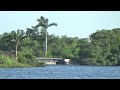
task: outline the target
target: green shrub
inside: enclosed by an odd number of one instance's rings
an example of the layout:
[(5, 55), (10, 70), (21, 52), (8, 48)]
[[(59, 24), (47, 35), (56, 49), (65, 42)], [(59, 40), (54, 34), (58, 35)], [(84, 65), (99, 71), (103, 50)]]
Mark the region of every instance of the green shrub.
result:
[(0, 54), (0, 62), (1, 60), (0, 67), (3, 68), (13, 68), (17, 67), (15, 68), (20, 67), (18, 68), (23, 67), (28, 67), (32, 66), (28, 64), (24, 64), (17, 61), (16, 60), (14, 57), (10, 57), (5, 55)]

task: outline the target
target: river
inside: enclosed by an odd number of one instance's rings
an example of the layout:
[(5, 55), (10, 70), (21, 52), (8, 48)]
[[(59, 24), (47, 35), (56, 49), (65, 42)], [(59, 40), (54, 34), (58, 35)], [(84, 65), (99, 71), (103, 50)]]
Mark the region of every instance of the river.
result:
[(71, 65), (51, 65), (49, 66), (43, 67), (27, 68), (0, 68), (0, 79), (120, 79), (120, 66), (87, 66)]

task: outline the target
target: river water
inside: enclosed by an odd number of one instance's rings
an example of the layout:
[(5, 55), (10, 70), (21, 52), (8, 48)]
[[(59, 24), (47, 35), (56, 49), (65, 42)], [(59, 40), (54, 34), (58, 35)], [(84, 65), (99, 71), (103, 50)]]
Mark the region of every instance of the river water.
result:
[(120, 66), (87, 66), (71, 65), (51, 65), (49, 66), (43, 67), (27, 68), (0, 68), (0, 79), (120, 79)]

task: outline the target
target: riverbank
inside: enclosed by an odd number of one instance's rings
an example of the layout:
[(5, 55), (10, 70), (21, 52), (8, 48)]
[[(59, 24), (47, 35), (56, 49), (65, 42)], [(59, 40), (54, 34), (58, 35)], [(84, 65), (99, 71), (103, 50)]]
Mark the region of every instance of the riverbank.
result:
[(15, 61), (11, 61), (8, 63), (0, 64), (0, 68), (23, 68), (36, 67), (45, 67), (46, 65), (42, 63), (39, 63), (39, 65), (33, 65), (27, 64), (19, 63)]
[(0, 55), (0, 68), (22, 68), (35, 67), (43, 67), (46, 65), (44, 63), (40, 63), (35, 60), (36, 61), (26, 62), (23, 63), (18, 61), (13, 57), (11, 57), (4, 55)]

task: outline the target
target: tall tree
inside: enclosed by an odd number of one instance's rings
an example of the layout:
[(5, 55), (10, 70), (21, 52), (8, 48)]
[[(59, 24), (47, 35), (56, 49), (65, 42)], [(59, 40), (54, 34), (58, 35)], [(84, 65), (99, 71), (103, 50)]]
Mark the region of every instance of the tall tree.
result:
[(13, 37), (11, 41), (15, 43), (15, 48), (16, 46), (15, 50), (16, 58), (17, 61), (17, 57), (18, 45), (20, 45), (21, 41), (25, 38), (26, 38), (25, 34), (23, 30), (19, 30), (19, 29), (16, 31), (12, 31), (11, 34)]
[(38, 18), (37, 21), (39, 22), (37, 26), (36, 24), (36, 29), (38, 27), (42, 27), (42, 28), (45, 32), (45, 46), (44, 53), (45, 51), (44, 55), (46, 58), (47, 53), (47, 28), (53, 26), (57, 26), (57, 24), (55, 23), (50, 23), (49, 25), (48, 18), (45, 19), (42, 15), (39, 20)]

